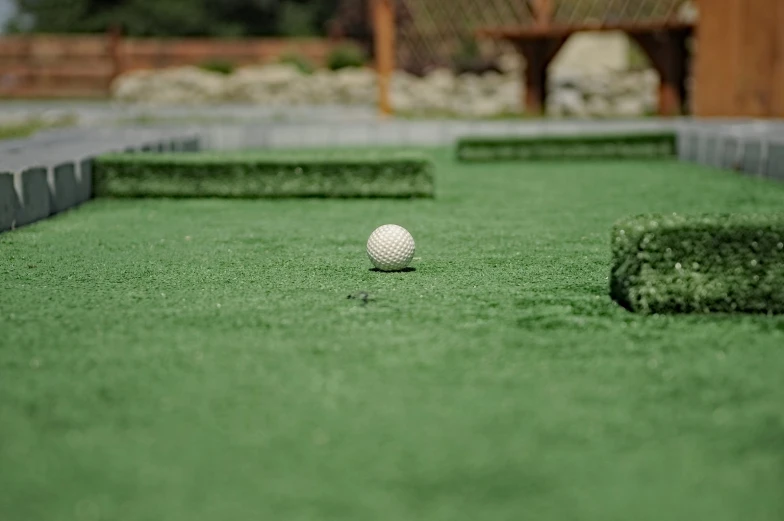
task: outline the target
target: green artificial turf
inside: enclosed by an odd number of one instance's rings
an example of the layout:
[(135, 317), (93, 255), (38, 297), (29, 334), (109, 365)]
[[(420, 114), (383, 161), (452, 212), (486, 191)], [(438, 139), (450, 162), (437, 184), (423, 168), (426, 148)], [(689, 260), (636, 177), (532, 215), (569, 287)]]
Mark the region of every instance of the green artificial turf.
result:
[[(626, 311), (609, 299), (610, 229), (620, 218), (639, 213), (767, 211), (784, 205), (784, 186), (669, 161), (470, 165), (454, 163), (451, 150), (436, 150), (432, 152), (439, 175), (439, 200), (98, 200), (51, 219), (0, 236), (0, 509), (3, 521), (71, 520), (154, 521), (244, 520), (437, 521), (780, 520), (784, 507), (784, 318), (758, 316), (640, 316)], [(371, 271), (363, 247), (373, 227), (390, 221), (407, 227), (417, 240), (416, 271), (388, 274)], [(346, 298), (364, 291), (370, 298)]]

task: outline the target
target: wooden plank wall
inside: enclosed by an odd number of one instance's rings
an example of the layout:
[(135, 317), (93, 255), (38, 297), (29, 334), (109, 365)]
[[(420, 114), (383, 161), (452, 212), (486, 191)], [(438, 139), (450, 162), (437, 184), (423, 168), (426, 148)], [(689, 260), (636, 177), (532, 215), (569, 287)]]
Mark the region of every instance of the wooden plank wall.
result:
[(125, 38), (110, 33), (105, 35), (85, 35), (71, 36), (57, 35), (11, 36), (0, 37), (0, 98), (94, 98), (107, 96), (112, 80), (119, 74), (125, 71), (200, 64), (210, 60), (225, 60), (240, 66), (270, 62), (287, 53), (295, 53), (309, 59), (316, 65), (323, 65), (328, 54), (338, 43), (324, 39), (254, 39), (232, 40), (204, 39), (141, 39)]
[(698, 0), (700, 16), (695, 48), (694, 87), (694, 115), (700, 117), (743, 117), (776, 118), (784, 117), (784, 29), (784, 0)]

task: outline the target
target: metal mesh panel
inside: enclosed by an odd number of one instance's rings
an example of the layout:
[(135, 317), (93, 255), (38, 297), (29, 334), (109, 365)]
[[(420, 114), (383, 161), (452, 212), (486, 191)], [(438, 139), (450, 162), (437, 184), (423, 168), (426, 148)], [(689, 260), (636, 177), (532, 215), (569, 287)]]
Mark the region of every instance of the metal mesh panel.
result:
[[(401, 0), (406, 10), (406, 23), (401, 24), (398, 30), (398, 55), (401, 65), (405, 68), (416, 70), (432, 66), (449, 66), (462, 43), (471, 39), (474, 30), (478, 27), (486, 25), (511, 24), (520, 25), (532, 23), (533, 17), (525, 2), (510, 0)], [(501, 48), (499, 43), (492, 42), (484, 45), (485, 51), (496, 52)]]
[[(402, 19), (398, 27), (398, 54), (400, 63), (404, 68), (415, 69), (435, 65), (448, 65), (459, 48), (461, 41), (472, 38), (473, 33), (478, 27), (508, 26), (526, 26), (534, 23), (533, 9), (528, 0), (399, 0), (398, 9)], [(656, 19), (671, 19), (677, 16), (678, 9), (686, 0), (553, 0), (552, 22), (566, 24), (590, 21), (617, 22), (629, 22)], [(499, 42), (488, 42), (482, 49), (488, 54), (497, 53), (504, 45)]]
[(553, 19), (560, 23), (578, 23), (590, 20), (609, 22), (650, 20), (651, 19), (668, 19), (674, 17), (682, 1), (678, 0), (561, 0), (556, 3)]

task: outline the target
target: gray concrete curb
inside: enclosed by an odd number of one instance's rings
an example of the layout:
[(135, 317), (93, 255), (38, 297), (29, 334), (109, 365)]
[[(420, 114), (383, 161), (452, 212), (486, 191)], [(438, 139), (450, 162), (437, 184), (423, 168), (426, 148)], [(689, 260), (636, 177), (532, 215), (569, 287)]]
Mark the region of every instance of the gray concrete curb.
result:
[(15, 222), (16, 227), (27, 225), (51, 216), (52, 201), (53, 197), (50, 191), (50, 185), (48, 181), (48, 170), (44, 167), (32, 167), (15, 174), (15, 186), (20, 205), (17, 211)]
[(0, 173), (0, 232), (14, 228), (16, 223), (17, 215), (20, 205), (17, 192), (14, 185), (14, 174), (8, 172)]
[(34, 146), (16, 141), (0, 148), (0, 226), (0, 233), (33, 223), (81, 205), (92, 197), (92, 162), (96, 156), (109, 152), (132, 151), (137, 152), (196, 151), (201, 148), (201, 138), (198, 134), (181, 130), (139, 129), (106, 131), (96, 130), (89, 132), (79, 129), (71, 137), (61, 133), (57, 139), (38, 143)]
[(780, 121), (766, 121), (703, 122), (697, 121), (681, 123), (677, 128), (679, 139), (679, 158), (684, 161), (727, 170), (733, 170), (752, 176), (784, 180), (784, 124)]

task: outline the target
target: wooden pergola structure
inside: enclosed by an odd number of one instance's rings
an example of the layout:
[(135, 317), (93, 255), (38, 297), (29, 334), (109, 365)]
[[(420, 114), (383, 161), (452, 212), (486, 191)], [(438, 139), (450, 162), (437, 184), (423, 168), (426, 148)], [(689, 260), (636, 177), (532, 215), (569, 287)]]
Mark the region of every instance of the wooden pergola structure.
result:
[[(619, 4), (610, 1), (602, 4), (587, 0), (476, 0), (476, 5), (467, 1), (460, 3), (467, 16), (475, 16), (474, 7), (487, 6), (491, 10), (500, 4), (513, 7), (517, 16), (498, 16), (483, 25), (469, 27), (474, 37), (510, 43), (525, 60), (524, 78), (525, 90), (521, 100), (529, 113), (542, 113), (547, 99), (547, 68), (567, 40), (576, 33), (618, 31), (625, 33), (644, 51), (660, 77), (658, 113), (663, 116), (673, 116), (685, 113), (688, 106), (697, 117), (784, 117), (784, 0), (693, 0), (699, 11), (697, 22), (685, 20), (678, 16), (677, 9), (681, 2), (674, 0), (650, 0), (646, 3), (656, 8), (645, 11), (615, 10), (615, 6), (644, 5), (641, 0)], [(393, 113), (389, 98), (389, 82), (395, 66), (395, 2), (407, 2), (410, 6), (438, 6), (438, 13), (450, 19), (440, 0), (368, 0), (372, 9), (377, 71), (379, 75), (379, 106), (382, 116)], [(579, 12), (567, 9), (576, 5), (589, 8)], [(511, 20), (508, 25), (496, 24), (496, 20)], [(687, 82), (693, 82), (693, 89), (687, 89)]]
[(687, 42), (695, 29), (692, 23), (668, 19), (660, 20), (620, 22), (592, 22), (565, 24), (552, 22), (554, 0), (534, 0), (528, 3), (535, 20), (534, 25), (523, 27), (482, 27), (475, 32), (478, 37), (500, 39), (510, 42), (523, 57), (526, 65), (524, 74), (525, 93), (522, 101), (528, 112), (536, 114), (543, 112), (547, 97), (547, 70), (551, 62), (571, 35), (581, 32), (624, 32), (641, 47), (660, 76), (659, 101), (659, 115), (680, 115), (685, 111), (687, 91), (686, 86), (690, 63)]
[[(687, 102), (686, 84), (690, 66), (687, 43), (694, 31), (693, 23), (677, 20), (674, 7), (677, 2), (670, 0), (662, 1), (668, 6), (661, 19), (636, 18), (628, 20), (587, 21), (583, 18), (571, 16), (566, 19), (559, 14), (560, 0), (508, 0), (507, 5), (512, 5), (519, 14), (512, 26), (482, 26), (473, 28), (473, 37), (509, 42), (524, 58), (524, 90), (521, 101), (529, 114), (543, 113), (547, 98), (547, 71), (550, 63), (569, 38), (576, 33), (590, 31), (620, 31), (625, 33), (641, 47), (660, 76), (659, 114), (664, 115), (677, 115), (683, 113)], [(379, 106), (382, 116), (393, 112), (389, 100), (389, 80), (395, 65), (395, 0), (371, 0), (374, 30), (374, 46), (377, 51), (376, 62), (379, 78)], [(608, 3), (604, 16), (608, 17), (614, 14)]]

